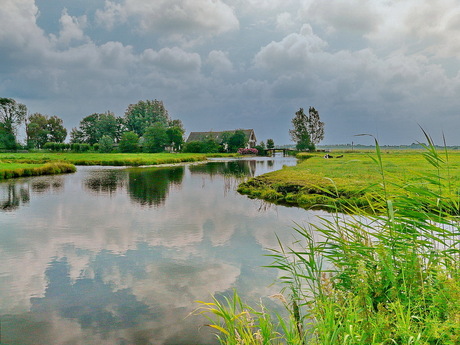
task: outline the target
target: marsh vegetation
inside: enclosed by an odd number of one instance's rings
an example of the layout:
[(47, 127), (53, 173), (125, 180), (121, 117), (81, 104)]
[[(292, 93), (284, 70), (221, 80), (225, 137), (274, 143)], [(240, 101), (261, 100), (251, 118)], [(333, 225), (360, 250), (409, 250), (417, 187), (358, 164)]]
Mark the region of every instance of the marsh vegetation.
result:
[[(198, 312), (206, 315), (222, 344), (296, 344), (403, 345), (460, 344), (460, 226), (458, 222), (459, 205), (458, 154), (437, 151), (428, 135), (428, 143), (424, 152), (409, 154), (384, 153), (377, 146), (375, 155), (349, 154), (345, 160), (322, 160), (316, 156), (293, 168), (287, 168), (252, 180), (247, 186), (254, 186), (256, 181), (269, 185), (273, 192), (285, 198), (278, 187), (298, 186), (297, 195), (301, 198), (305, 189), (321, 191), (321, 203), (332, 212), (332, 218), (323, 218), (319, 225), (297, 226), (298, 241), (290, 246), (280, 241), (278, 248), (273, 249), (269, 266), (280, 271), (280, 279), (286, 286), (276, 297), (282, 301), (289, 313), (288, 317), (273, 316), (264, 306), (250, 306), (240, 299), (237, 293), (231, 298), (202, 302)], [(343, 203), (344, 194), (358, 196)]]

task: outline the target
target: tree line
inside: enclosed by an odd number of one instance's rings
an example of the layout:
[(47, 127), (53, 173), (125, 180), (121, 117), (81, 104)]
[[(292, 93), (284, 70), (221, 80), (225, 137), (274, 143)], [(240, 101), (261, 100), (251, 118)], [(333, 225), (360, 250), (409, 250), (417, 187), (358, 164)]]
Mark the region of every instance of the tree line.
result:
[[(119, 117), (110, 111), (103, 113), (94, 113), (83, 118), (80, 122), (78, 127), (72, 128), (70, 135), (70, 143), (64, 143), (68, 134), (61, 118), (37, 113), (27, 116), (27, 107), (11, 98), (0, 98), (0, 149), (13, 150), (20, 148), (33, 149), (70, 150), (82, 152), (92, 149), (105, 153), (112, 152), (115, 148), (120, 152), (162, 152), (166, 150), (180, 152), (212, 153), (217, 152), (236, 152), (241, 148), (246, 147), (247, 139), (243, 131), (239, 130), (224, 133), (218, 142), (215, 138), (209, 137), (202, 140), (184, 143), (184, 136), (185, 130), (181, 120), (171, 118), (162, 101), (158, 100), (152, 100), (140, 101), (135, 104), (130, 104), (126, 110), (124, 116)], [(295, 143), (298, 150), (315, 150), (315, 146), (324, 136), (324, 123), (320, 121), (319, 114), (315, 108), (310, 107), (308, 115), (304, 113), (303, 108), (296, 112), (292, 122), (294, 128), (289, 131), (292, 139)], [(255, 147), (260, 154), (264, 154), (266, 149), (274, 148), (274, 139), (268, 139), (266, 144), (262, 141)], [(24, 123), (26, 130), (26, 142), (24, 146), (19, 144), (17, 138), (17, 130)]]

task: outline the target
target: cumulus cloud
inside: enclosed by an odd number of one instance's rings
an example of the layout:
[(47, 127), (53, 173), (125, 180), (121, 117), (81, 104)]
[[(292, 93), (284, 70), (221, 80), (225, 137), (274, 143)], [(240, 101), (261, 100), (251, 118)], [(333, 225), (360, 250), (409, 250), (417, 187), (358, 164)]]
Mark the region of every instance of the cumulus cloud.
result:
[(220, 74), (224, 74), (229, 73), (233, 71), (233, 64), (230, 60), (227, 53), (226, 53), (222, 51), (212, 50), (208, 55), (207, 59), (207, 63), (212, 69), (213, 73), (220, 75)]
[(79, 18), (73, 17), (68, 14), (67, 9), (64, 9), (61, 17), (59, 21), (61, 26), (61, 29), (58, 37), (51, 35), (51, 39), (58, 44), (69, 45), (73, 41), (89, 41), (89, 39), (84, 33), (84, 29), (87, 23), (87, 17), (83, 16)]
[(161, 0), (152, 2), (147, 0), (126, 0), (121, 4), (117, 4), (111, 1), (106, 1), (104, 10), (97, 11), (97, 19), (108, 27), (113, 27), (117, 21), (123, 22), (128, 18), (134, 17), (139, 20), (139, 28), (146, 33), (152, 33), (160, 31), (166, 35), (182, 38), (194, 34), (209, 36), (219, 35), (225, 32), (238, 29), (239, 23), (232, 8), (220, 0), (211, 1), (209, 0)]
[(337, 31), (349, 31), (364, 34), (374, 31), (377, 27), (381, 19), (375, 8), (370, 1), (364, 0), (360, 0), (352, 2), (344, 0), (333, 0), (329, 1), (315, 1), (309, 6), (305, 12), (305, 19), (309, 20), (310, 18), (324, 27), (326, 31), (334, 32)]
[(201, 58), (199, 54), (195, 53), (189, 53), (177, 47), (171, 48), (164, 48), (157, 52), (151, 49), (144, 51), (142, 55), (142, 60), (147, 63), (170, 72), (181, 73), (194, 73), (199, 72), (201, 65)]
[(276, 73), (306, 71), (310, 64), (311, 55), (322, 51), (328, 44), (313, 33), (311, 26), (307, 24), (302, 27), (300, 34), (293, 33), (287, 36), (280, 42), (272, 42), (260, 50), (256, 55), (254, 59), (256, 67), (260, 67), (271, 70)]

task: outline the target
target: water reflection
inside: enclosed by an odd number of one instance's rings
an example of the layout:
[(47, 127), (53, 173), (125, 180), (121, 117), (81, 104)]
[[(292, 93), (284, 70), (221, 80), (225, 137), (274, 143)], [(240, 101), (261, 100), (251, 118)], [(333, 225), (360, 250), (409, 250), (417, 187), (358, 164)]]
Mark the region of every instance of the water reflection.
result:
[(135, 201), (144, 206), (158, 206), (164, 203), (169, 192), (170, 185), (181, 185), (184, 174), (184, 168), (182, 165), (181, 167), (153, 169), (134, 169), (129, 171), (128, 176), (128, 192), (132, 200)]
[(119, 188), (123, 188), (125, 184), (125, 179), (126, 174), (124, 170), (120, 170), (112, 169), (110, 170), (104, 169), (101, 170), (91, 171), (85, 179), (84, 182), (85, 187), (89, 190), (96, 193), (109, 194), (116, 192)]
[(27, 204), (30, 199), (29, 187), (27, 184), (3, 183), (0, 186), (0, 209), (3, 211), (12, 211), (23, 205)]
[[(198, 317), (187, 317), (196, 307), (195, 300), (210, 300), (211, 294), (230, 295), (235, 287), (244, 298), (255, 302), (279, 290), (272, 285), (278, 273), (274, 270), (260, 268), (270, 263), (265, 248), (277, 248), (276, 232), (283, 241), (290, 242), (290, 228), (294, 222), (301, 223), (306, 211), (275, 206), (261, 211), (259, 202), (240, 195), (228, 186), (228, 180), (242, 174), (256, 174), (266, 171), (269, 160), (253, 161), (240, 160), (235, 164), (231, 162), (212, 162), (209, 168), (199, 165), (157, 169), (122, 169), (81, 167), (76, 174), (61, 176), (55, 180), (36, 177), (0, 185), (6, 193), (20, 195), (21, 188), (29, 192), (28, 207), (18, 207), (11, 212), (0, 213), (0, 273), (0, 312), (3, 342), (10, 344), (216, 344), (215, 339), (203, 325), (206, 321)], [(273, 164), (279, 167), (287, 162), (278, 161)]]
[(256, 160), (232, 160), (234, 161), (218, 162), (211, 162), (207, 164), (202, 164), (189, 167), (192, 174), (204, 174), (212, 176), (215, 175), (219, 175), (239, 177), (245, 176), (246, 177), (250, 177), (254, 176), (256, 168)]

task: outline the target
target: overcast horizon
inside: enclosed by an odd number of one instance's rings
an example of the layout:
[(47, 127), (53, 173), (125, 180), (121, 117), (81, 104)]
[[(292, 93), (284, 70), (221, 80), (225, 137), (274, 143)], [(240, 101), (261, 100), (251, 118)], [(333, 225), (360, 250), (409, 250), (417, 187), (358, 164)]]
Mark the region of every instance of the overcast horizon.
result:
[(254, 128), (258, 141), (273, 138), (277, 145), (291, 144), (289, 133), (292, 119), (299, 108), (316, 107), (325, 126), (325, 138), (319, 145), (348, 144), (372, 144), (373, 138), (354, 136), (363, 133), (374, 135), (382, 145), (402, 145), (424, 140), (421, 126), (441, 145), (443, 132), (449, 145), (460, 145), (460, 138), (456, 132), (460, 124), (459, 70), (460, 48), (460, 3), (454, 0), (348, 0), (80, 0), (0, 0), (0, 97), (10, 97), (27, 106), (30, 114), (37, 112), (62, 117), (67, 130), (77, 126), (82, 118), (91, 114), (111, 111), (122, 117), (128, 105), (143, 100), (162, 99), (172, 118), (182, 119), (187, 132)]

